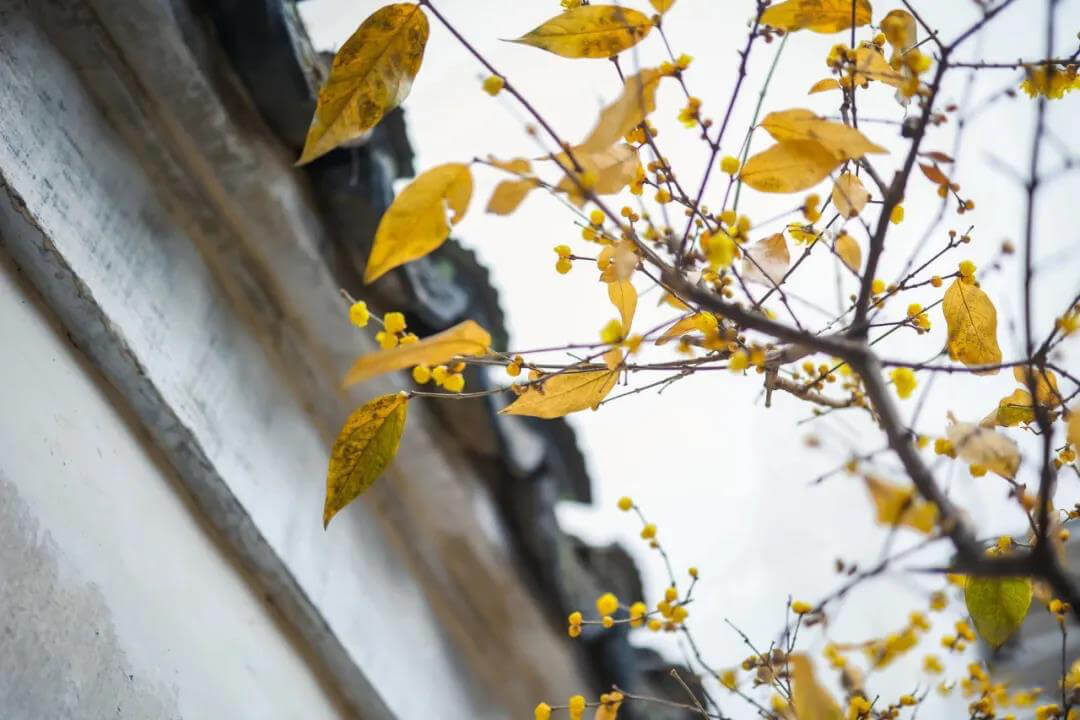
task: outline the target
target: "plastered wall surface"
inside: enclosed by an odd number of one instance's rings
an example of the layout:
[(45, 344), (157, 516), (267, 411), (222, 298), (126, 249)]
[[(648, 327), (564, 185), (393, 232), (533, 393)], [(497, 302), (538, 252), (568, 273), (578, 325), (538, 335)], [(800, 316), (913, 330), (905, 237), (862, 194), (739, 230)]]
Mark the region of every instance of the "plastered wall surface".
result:
[(315, 677), (300, 648), (234, 562), (222, 550), (170, 470), (84, 357), (72, 346), (0, 248), (0, 399), (0, 630), (0, 716), (6, 720), (48, 720), (54, 718), (328, 718), (342, 716), (333, 697)]

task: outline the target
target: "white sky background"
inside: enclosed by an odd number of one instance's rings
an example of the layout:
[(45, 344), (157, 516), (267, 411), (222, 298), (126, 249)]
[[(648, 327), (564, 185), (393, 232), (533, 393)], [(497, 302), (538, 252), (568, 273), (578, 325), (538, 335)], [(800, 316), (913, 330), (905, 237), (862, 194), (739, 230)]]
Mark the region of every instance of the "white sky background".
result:
[[(764, 646), (782, 629), (787, 595), (814, 602), (842, 583), (832, 568), (835, 557), (867, 566), (878, 560), (887, 533), (876, 527), (861, 480), (842, 474), (811, 488), (812, 477), (843, 462), (852, 448), (866, 452), (884, 442), (858, 411), (844, 411), (804, 425), (810, 406), (777, 392), (771, 409), (763, 408), (760, 376), (735, 377), (725, 371), (699, 374), (670, 386), (661, 396), (647, 392), (572, 417), (594, 478), (595, 506), (563, 505), (559, 514), (566, 528), (594, 542), (619, 540), (637, 556), (653, 604), (667, 581), (660, 558), (639, 539), (636, 519), (615, 509), (617, 497), (630, 494), (654, 522), (682, 580), (689, 564), (701, 567), (702, 577), (691, 612), (691, 626), (712, 665), (727, 668), (748, 653), (723, 619), (727, 617)], [(484, 206), (501, 173), (477, 165), (471, 212), (455, 231), (490, 266), (508, 318), (514, 350), (596, 340), (601, 327), (615, 315), (593, 265), (582, 263), (565, 277), (554, 272), (554, 245), (566, 242), (582, 255), (595, 255), (595, 246), (582, 241), (573, 216), (560, 202), (535, 191), (509, 219), (483, 214)], [(617, 96), (621, 83), (607, 60), (567, 60), (537, 49), (498, 40), (519, 36), (560, 11), (558, 0), (443, 0), (436, 5), (485, 56), (516, 85), (564, 138), (577, 143), (592, 128), (600, 108)], [(542, 150), (524, 131), (526, 114), (506, 92), (493, 99), (479, 89), (485, 72), (433, 17), (424, 64), (405, 104), (419, 171), (440, 163), (482, 157), (537, 157)], [(983, 265), (1006, 237), (1021, 245), (1024, 214), (1023, 190), (1000, 165), (1026, 173), (1036, 103), (1022, 94), (978, 115), (964, 136), (954, 177), (977, 211), (958, 217), (950, 204), (945, 223), (928, 243), (924, 258), (946, 244), (945, 229), (975, 226), (974, 241), (935, 266), (940, 274), (952, 272), (961, 258)], [(750, 0), (678, 0), (663, 25), (675, 52), (695, 56), (685, 79), (692, 93), (703, 99), (703, 114), (720, 122), (754, 7)], [(1080, 288), (1080, 232), (1075, 221), (1080, 172), (1058, 176), (1039, 196), (1036, 258), (1038, 338)], [(927, 589), (941, 586), (937, 580), (895, 574), (863, 585), (847, 599), (828, 630), (834, 641), (860, 641), (901, 628), (910, 609), (925, 608)], [(838, 114), (839, 92), (806, 95), (810, 85), (829, 74), (823, 60), (832, 44), (849, 40), (849, 34), (821, 35), (803, 31), (790, 38), (764, 102), (763, 112), (802, 106), (831, 117)], [(947, 411), (976, 422), (1017, 386), (1010, 372), (990, 377), (942, 376), (917, 421), (919, 431), (942, 435)], [(1009, 60), (1044, 56), (1044, 1), (1020, 0), (959, 53), (966, 59)], [(972, 478), (962, 463), (938, 463), (938, 476), (970, 512), (981, 533), (1022, 532), (1024, 517), (1003, 501), (1006, 486), (992, 476)], [(661, 129), (657, 141), (687, 188), (697, 189), (707, 153), (697, 134), (674, 119), (685, 100), (675, 82), (664, 81), (652, 121)], [(909, 187), (904, 224), (891, 228), (879, 277), (892, 281), (939, 207), (935, 187), (916, 170)], [(904, 115), (890, 88), (877, 84), (858, 94), (863, 133), (893, 153), (871, 158), (882, 177), (889, 179), (907, 147), (896, 125), (865, 122), (869, 118), (900, 120)], [(979, 278), (999, 310), (999, 339), (1006, 361), (1022, 355), (1020, 254)], [(381, 0), (310, 0), (299, 5), (317, 48), (336, 50)], [(750, 58), (748, 78), (724, 140), (723, 152), (736, 155), (750, 121), (758, 90), (778, 45), (758, 41)], [(793, 291), (835, 312), (835, 260), (821, 246), (793, 279)], [(881, 345), (884, 357), (924, 361), (943, 345), (945, 322), (937, 307), (930, 336), (901, 331)], [(914, 5), (948, 40), (980, 16), (974, 1), (921, 0)], [(769, 196), (744, 189), (739, 210), (758, 221), (800, 205), (804, 194)], [(1080, 92), (1049, 104), (1049, 126), (1078, 154), (1074, 131), (1080, 118)], [(1059, 3), (1056, 55), (1073, 53), (1080, 24), (1080, 1)], [(621, 57), (626, 73), (667, 59), (657, 32)], [(972, 90), (973, 105), (1018, 79), (1016, 70), (982, 72)], [(634, 329), (644, 331), (676, 313), (655, 308), (656, 291), (641, 297)], [(910, 301), (930, 305), (944, 291), (926, 287), (894, 300), (888, 320), (897, 319)], [(952, 153), (955, 122), (930, 130), (923, 149)], [(910, 674), (889, 672), (871, 688), (890, 696), (910, 689)], [(960, 104), (966, 73), (953, 70), (941, 95)], [(727, 179), (716, 168), (705, 201), (718, 211)], [(1063, 472), (1059, 498), (1070, 505), (1078, 499), (1076, 476)], [(683, 655), (671, 638), (641, 633), (640, 641), (664, 647), (675, 660)], [(796, 303), (802, 321), (818, 327), (829, 318)], [(940, 650), (938, 627), (911, 658)], [(1061, 165), (1060, 147), (1047, 142), (1044, 169)], [(799, 218), (795, 214), (751, 234), (756, 240)], [(867, 253), (867, 233), (855, 221), (847, 227)], [(876, 1), (874, 23), (901, 4)], [(1076, 339), (1067, 344), (1065, 364), (1078, 369)], [(808, 450), (803, 441), (811, 432), (823, 441), (822, 449)], [(752, 153), (772, 143), (765, 132), (757, 132)], [(947, 616), (949, 632), (963, 606), (953, 603)], [(853, 277), (844, 275), (844, 295), (857, 291)], [(805, 636), (814, 650), (824, 642), (816, 631)], [(1018, 479), (1034, 483), (1030, 460)], [(915, 541), (902, 530), (893, 549)], [(922, 562), (946, 559), (945, 545)], [(780, 303), (769, 301), (780, 320), (787, 317)], [(680, 233), (685, 219), (676, 209), (673, 218)], [(900, 403), (909, 417), (916, 397)], [(639, 384), (658, 377), (650, 373), (632, 378)], [(651, 13), (645, 0), (626, 4)], [(742, 708), (726, 701), (725, 710), (742, 715)], [(1020, 438), (1029, 453), (1036, 447), (1031, 438)], [(611, 205), (637, 203), (629, 194)], [(832, 185), (825, 183), (815, 190), (824, 197)], [(930, 378), (919, 374), (920, 392)]]

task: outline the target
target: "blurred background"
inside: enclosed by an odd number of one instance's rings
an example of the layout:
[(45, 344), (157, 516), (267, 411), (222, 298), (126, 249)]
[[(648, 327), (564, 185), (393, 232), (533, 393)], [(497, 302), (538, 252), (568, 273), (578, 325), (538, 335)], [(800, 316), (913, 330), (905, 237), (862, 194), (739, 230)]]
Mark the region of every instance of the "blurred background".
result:
[[(534, 192), (509, 219), (482, 213), (500, 173), (477, 166), (472, 208), (445, 248), (365, 289), (358, 280), (380, 213), (412, 175), (442, 162), (539, 156), (551, 150), (526, 132), (527, 116), (505, 92), (493, 98), (480, 89), (486, 72), (434, 18), (422, 68), (402, 109), (388, 115), (367, 141), (294, 169), (330, 55), (382, 3), (369, 1), (0, 0), (0, 254), (5, 408), (0, 423), (0, 609), (9, 620), (0, 652), (0, 707), (5, 717), (530, 717), (533, 704), (620, 687), (683, 702), (687, 695), (667, 674), (673, 663), (694, 687), (699, 670), (681, 634), (590, 630), (577, 640), (566, 638), (565, 615), (576, 608), (591, 616), (602, 591), (654, 605), (670, 581), (663, 561), (615, 501), (630, 495), (657, 529), (680, 584), (692, 565), (701, 571), (688, 624), (710, 667), (731, 669), (750, 653), (734, 625), (761, 648), (780, 638), (790, 598), (815, 603), (844, 583), (835, 561), (864, 568), (921, 540), (877, 527), (862, 479), (843, 473), (812, 481), (881, 443), (880, 434), (859, 412), (814, 413), (783, 393), (767, 409), (758, 377), (704, 373), (552, 423), (494, 416), (501, 403), (416, 403), (399, 457), (372, 492), (323, 530), (319, 523), (329, 442), (349, 410), (370, 397), (404, 386), (405, 376), (379, 379), (343, 394), (337, 383), (354, 355), (374, 349), (372, 338), (348, 325), (341, 287), (382, 311), (402, 309), (421, 336), (472, 316), (510, 351), (594, 341), (615, 312), (589, 270), (555, 273), (555, 244), (588, 253), (573, 216), (556, 199)], [(945, 245), (949, 228), (974, 239), (941, 262), (941, 275), (970, 258), (999, 313), (998, 337), (1006, 361), (1022, 353), (1021, 256), (998, 256), (1003, 241), (1021, 241), (1035, 102), (1017, 90), (1023, 71), (949, 72), (940, 97), (957, 108), (923, 145), (955, 157), (954, 179), (977, 209), (960, 217), (951, 202), (918, 256), (921, 262)], [(558, 1), (442, 0), (437, 8), (572, 143), (585, 136), (622, 87), (610, 61), (566, 59), (509, 42), (561, 10)], [(1036, 334), (1042, 337), (1078, 290), (1080, 240), (1071, 211), (1078, 192), (1077, 95), (1050, 102), (1043, 170), (1056, 172), (1040, 192), (1036, 220)], [(887, 698), (961, 676), (969, 660), (986, 656), (1003, 675), (1053, 689), (1061, 637), (1039, 605), (1018, 640), (992, 657), (984, 647), (949, 660), (937, 640), (967, 614), (955, 596), (920, 646), (869, 681)], [(751, 122), (758, 91), (775, 61), (762, 113), (798, 107), (837, 117), (837, 92), (806, 93), (827, 71), (825, 55), (850, 36), (800, 32), (785, 42), (756, 42), (722, 152), (736, 155)], [(663, 21), (673, 52), (694, 56), (684, 79), (708, 118), (723, 115), (754, 3), (679, 0)], [(818, 658), (826, 642), (860, 642), (898, 631), (944, 582), (938, 575), (891, 571), (858, 586), (799, 644)], [(901, 408), (918, 433), (944, 435), (946, 412), (976, 422), (1017, 386), (1010, 372), (991, 377), (919, 375), (919, 389)], [(1007, 498), (1007, 485), (927, 453), (941, 480), (983, 536), (1025, 533), (1025, 517)], [(1017, 0), (958, 52), (965, 59), (1004, 62), (1045, 56), (1045, 1)], [(812, 255), (792, 281), (801, 320), (821, 328), (856, 289), (854, 279), (824, 253)], [(915, 173), (879, 273), (887, 282), (897, 277), (942, 208), (934, 183)], [(685, 99), (673, 81), (658, 93), (657, 141), (686, 187), (698, 186), (707, 156), (699, 135), (676, 120)], [(892, 153), (872, 161), (889, 178), (907, 145), (899, 126), (909, 112), (886, 86), (859, 91), (860, 128)], [(739, 206), (766, 234), (797, 220), (802, 197), (745, 192)], [(880, 344), (883, 358), (932, 359), (944, 344), (945, 319), (935, 310), (929, 335), (899, 332)], [(982, 15), (982, 3), (912, 2), (943, 39), (956, 37)], [(1080, 2), (1057, 3), (1055, 56), (1077, 52)], [(655, 33), (620, 59), (626, 73), (669, 59)], [(674, 316), (642, 282), (638, 329)], [(627, 705), (625, 717), (689, 718), (680, 710)], [(707, 684), (729, 717), (752, 717), (751, 708)], [(937, 542), (911, 560), (918, 567), (945, 563), (949, 547)], [(956, 692), (926, 708), (933, 717), (962, 711), (967, 702)], [(947, 659), (946, 676), (920, 673), (927, 652)], [(927, 286), (897, 305), (934, 303), (942, 292)], [(884, 454), (872, 462), (880, 473), (902, 480), (896, 461)], [(1059, 502), (1075, 503), (1076, 477), (1063, 472)], [(705, 202), (719, 208), (726, 179), (714, 176)], [(1063, 344), (1061, 365), (1077, 368), (1076, 340)], [(470, 389), (503, 380), (473, 371)], [(866, 249), (866, 231), (853, 220), (846, 228)], [(1036, 467), (1028, 460), (1017, 479), (1031, 484)], [(1026, 454), (1038, 439), (1016, 432)], [(751, 153), (771, 142), (757, 131)], [(874, 23), (894, 6), (877, 2)]]

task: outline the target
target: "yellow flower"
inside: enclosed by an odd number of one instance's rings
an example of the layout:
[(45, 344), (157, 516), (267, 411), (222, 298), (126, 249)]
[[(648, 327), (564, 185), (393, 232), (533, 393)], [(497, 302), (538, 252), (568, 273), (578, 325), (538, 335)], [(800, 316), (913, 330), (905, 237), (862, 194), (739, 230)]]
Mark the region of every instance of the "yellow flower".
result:
[(724, 173), (732, 176), (739, 172), (740, 166), (740, 162), (738, 158), (730, 155), (723, 156), (721, 163), (721, 168)]
[(630, 615), (630, 625), (634, 628), (640, 627), (644, 624), (645, 616), (647, 613), (647, 607), (644, 603), (639, 601), (632, 604), (629, 609)]
[(579, 611), (573, 611), (568, 617), (568, 624), (572, 626), (575, 625), (581, 625), (583, 621), (583, 614)]
[(738, 350), (730, 356), (728, 368), (733, 372), (739, 372), (749, 368), (749, 355), (743, 350)]
[(564, 257), (560, 257), (555, 264), (556, 271), (560, 274), (567, 274), (572, 268), (572, 261), (569, 259)]
[(633, 507), (633, 500), (627, 496), (623, 496), (618, 500), (617, 505), (620, 510), (627, 511), (631, 510)]
[(902, 222), (904, 218), (904, 207), (898, 204), (894, 207), (890, 213), (890, 222), (893, 224), (898, 224)]
[(484, 91), (493, 96), (497, 95), (503, 88), (505, 84), (504, 79), (498, 76), (492, 75), (484, 79), (482, 86)]
[(622, 338), (622, 323), (617, 319), (613, 319), (603, 327), (600, 334), (602, 342), (612, 344), (619, 342)]
[(810, 604), (803, 601), (794, 601), (791, 606), (792, 611), (799, 615), (803, 615), (811, 612), (813, 608)]
[(608, 592), (600, 596), (596, 602), (597, 611), (601, 616), (614, 615), (618, 608), (618, 598), (612, 593)]
[(642, 538), (647, 540), (655, 538), (656, 533), (657, 529), (655, 524), (651, 523), (647, 523), (642, 529), (640, 535)]
[(890, 374), (892, 380), (898, 395), (901, 399), (906, 399), (911, 396), (917, 384), (914, 372), (909, 368), (902, 367), (893, 369)]
[(574, 720), (579, 720), (582, 718), (586, 705), (585, 698), (581, 695), (573, 695), (568, 702), (568, 709), (570, 717)]
[(550, 706), (547, 703), (541, 702), (534, 709), (534, 720), (550, 720), (552, 711)]
[(1042, 66), (1027, 69), (1027, 76), (1020, 86), (1028, 96), (1033, 98), (1042, 95), (1050, 99), (1061, 99), (1066, 93), (1080, 88), (1080, 79), (1077, 74), (1077, 69), (1075, 65), (1071, 65), (1064, 69)]
[(368, 323), (370, 317), (370, 313), (365, 302), (361, 301), (357, 301), (350, 306), (349, 311), (349, 318), (352, 323), (358, 327), (365, 327)]

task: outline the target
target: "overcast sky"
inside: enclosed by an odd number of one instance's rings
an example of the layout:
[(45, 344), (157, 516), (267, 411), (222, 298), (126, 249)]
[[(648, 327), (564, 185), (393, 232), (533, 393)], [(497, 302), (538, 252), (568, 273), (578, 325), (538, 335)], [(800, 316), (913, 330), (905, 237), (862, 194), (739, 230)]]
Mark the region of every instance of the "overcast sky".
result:
[[(883, 440), (856, 410), (809, 422), (809, 407), (779, 393), (769, 410), (762, 405), (760, 376), (737, 377), (722, 372), (698, 374), (657, 394), (643, 393), (572, 417), (594, 478), (595, 506), (561, 506), (560, 517), (568, 529), (596, 542), (619, 540), (636, 554), (654, 603), (667, 580), (661, 561), (639, 538), (636, 520), (614, 508), (618, 496), (631, 495), (654, 523), (679, 573), (696, 564), (703, 575), (690, 624), (714, 666), (731, 666), (748, 653), (723, 620), (728, 618), (765, 646), (782, 627), (787, 595), (813, 602), (839, 586), (833, 559), (872, 564), (881, 552), (886, 533), (875, 526), (862, 481), (842, 474), (811, 488), (814, 475), (843, 462), (852, 450), (874, 450)], [(490, 265), (507, 315), (515, 350), (593, 340), (615, 314), (593, 269), (578, 266), (567, 276), (555, 274), (553, 246), (565, 242), (584, 254), (592, 254), (563, 205), (537, 191), (509, 219), (482, 213), (499, 173), (478, 166), (471, 211), (455, 232)], [(559, 0), (442, 0), (436, 5), (494, 65), (521, 89), (563, 137), (577, 143), (593, 126), (599, 109), (616, 97), (621, 87), (610, 61), (571, 60), (498, 39), (517, 37), (559, 11)], [(493, 99), (479, 89), (484, 71), (434, 19), (424, 63), (405, 106), (418, 169), (487, 155), (536, 157), (541, 149), (524, 132), (525, 114), (505, 93)], [(1035, 104), (1022, 95), (977, 113), (963, 139), (954, 178), (978, 209), (965, 217), (952, 212), (926, 248), (929, 255), (946, 243), (945, 229), (974, 227), (974, 241), (938, 266), (945, 275), (963, 258), (982, 266), (1004, 239), (1020, 240), (1024, 214), (1023, 193), (1012, 173), (1026, 172)], [(679, 0), (664, 22), (673, 49), (695, 57), (685, 79), (708, 117), (720, 117), (733, 87), (737, 59), (754, 9), (751, 0)], [(1055, 178), (1039, 197), (1036, 259), (1038, 336), (1080, 287), (1080, 232), (1075, 221), (1080, 173)], [(908, 610), (924, 608), (931, 580), (896, 574), (864, 585), (847, 599), (828, 632), (837, 641), (866, 640), (903, 627)], [(764, 102), (763, 112), (804, 107), (824, 115), (838, 114), (838, 93), (806, 94), (828, 71), (823, 61), (831, 45), (849, 37), (801, 32), (789, 39)], [(919, 431), (942, 435), (947, 411), (976, 422), (1017, 386), (1010, 372), (990, 377), (942, 376), (917, 421)], [(1019, 0), (961, 53), (967, 59), (1002, 60), (1043, 56), (1045, 1)], [(960, 463), (938, 463), (938, 477), (968, 509), (980, 533), (1022, 532), (1024, 517), (1004, 502), (1005, 484), (990, 476), (974, 479)], [(705, 161), (699, 136), (675, 121), (684, 100), (675, 83), (662, 84), (653, 121), (661, 129), (657, 140), (687, 187), (697, 188)], [(877, 84), (858, 96), (862, 130), (892, 153), (872, 159), (882, 176), (890, 178), (906, 147), (894, 123), (905, 116), (891, 89)], [(916, 172), (909, 187), (904, 223), (891, 231), (880, 277), (893, 280), (940, 205), (933, 185)], [(370, 0), (309, 0), (299, 5), (317, 47), (335, 50), (380, 3)], [(1019, 255), (980, 278), (999, 311), (999, 339), (1006, 361), (1022, 355)], [(779, 45), (757, 43), (749, 62), (747, 84), (722, 145), (725, 153), (736, 154), (750, 121), (757, 91)], [(837, 309), (834, 260), (817, 252), (793, 280), (793, 291), (830, 311)], [(922, 0), (913, 3), (946, 40), (979, 17), (975, 2)], [(924, 360), (944, 344), (944, 319), (936, 309), (928, 337), (901, 332), (880, 346), (885, 357)], [(1050, 104), (1050, 128), (1077, 155), (1080, 92)], [(758, 221), (795, 207), (804, 195), (770, 196), (745, 191), (739, 209)], [(1076, 50), (1080, 1), (1061, 1), (1056, 42), (1059, 56)], [(1019, 80), (1015, 70), (982, 73), (970, 89), (970, 107)], [(655, 32), (622, 59), (624, 69), (655, 65), (667, 58)], [(673, 314), (654, 307), (657, 294), (650, 291), (640, 302), (635, 327), (642, 330)], [(952, 153), (956, 122), (931, 130), (923, 147)], [(910, 691), (910, 673), (890, 673), (873, 688), (884, 693)], [(941, 97), (959, 104), (964, 100), (966, 75), (956, 70), (946, 83)], [(896, 303), (895, 314), (914, 301), (929, 305), (943, 293), (928, 286)], [(1063, 473), (1061, 502), (1076, 502), (1077, 478)], [(714, 179), (705, 201), (719, 210), (725, 182)], [(818, 326), (827, 318), (811, 307), (795, 305), (804, 321)], [(641, 634), (641, 639), (682, 657), (671, 639)], [(938, 628), (910, 660), (940, 650)], [(874, 2), (874, 23), (901, 3)], [(1045, 168), (1061, 163), (1058, 147), (1049, 143)], [(854, 221), (847, 228), (866, 249), (866, 232)], [(754, 233), (754, 238), (779, 230), (792, 216)], [(770, 138), (758, 131), (752, 151), (767, 148)], [(950, 630), (963, 606), (954, 603), (946, 619)], [(1074, 368), (1079, 343), (1074, 339), (1065, 349)], [(918, 539), (901, 531), (894, 550)], [(812, 651), (822, 645), (820, 632), (806, 636)], [(803, 441), (813, 434), (822, 447), (810, 451)], [(1031, 480), (1034, 463), (1027, 462), (1019, 480)], [(855, 290), (854, 279), (845, 276), (844, 296)], [(914, 397), (901, 405), (909, 417), (917, 402)], [(944, 545), (924, 562), (946, 558)], [(626, 3), (648, 11), (645, 0)]]

